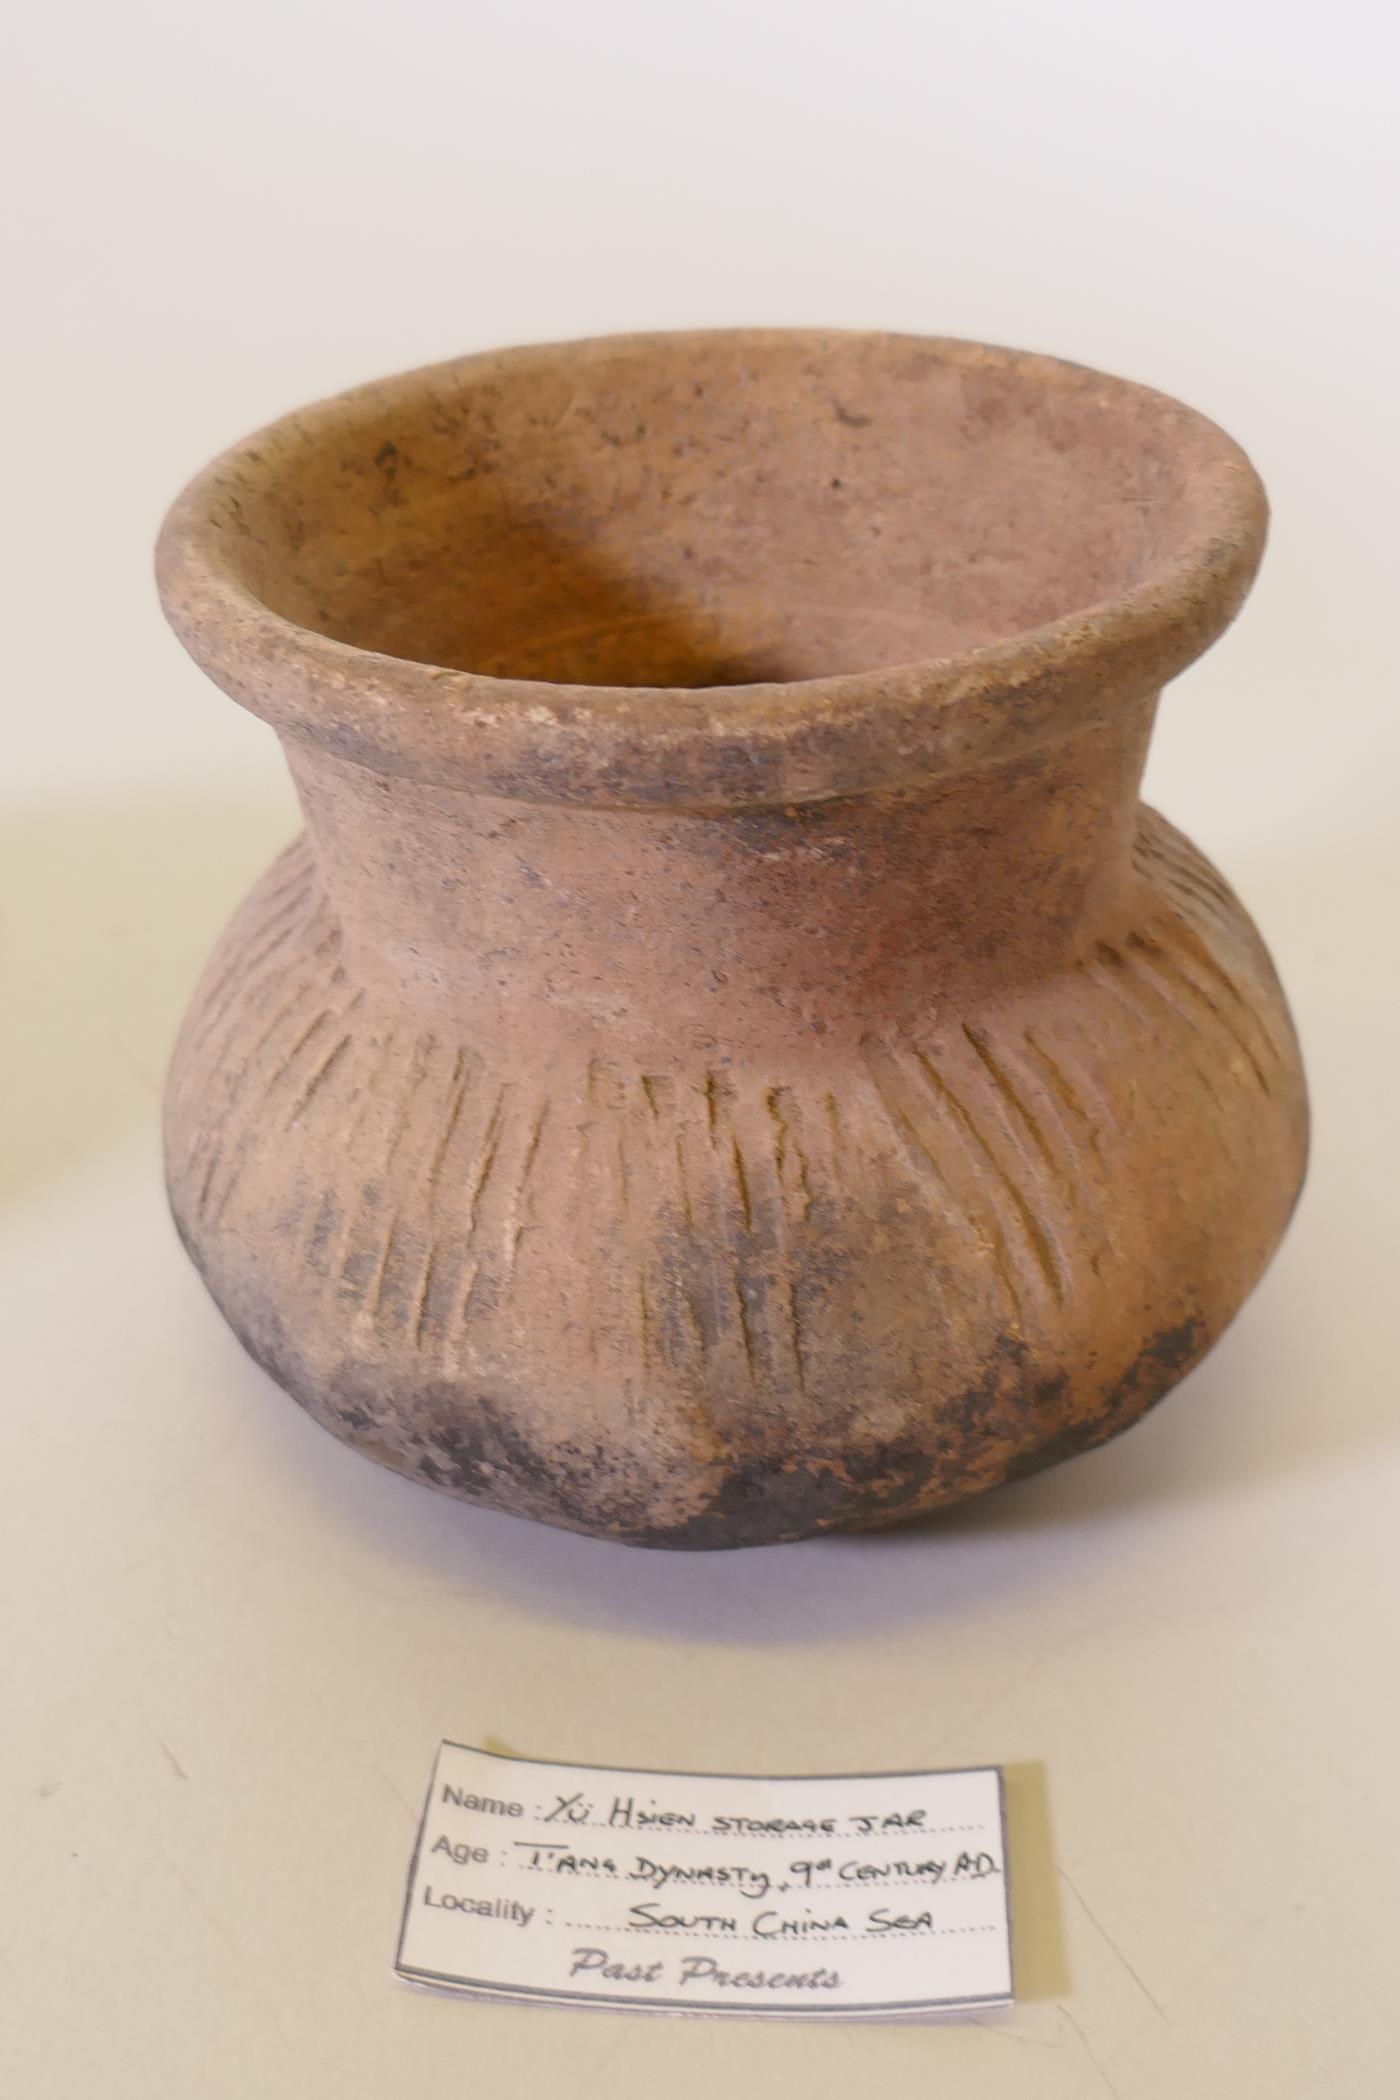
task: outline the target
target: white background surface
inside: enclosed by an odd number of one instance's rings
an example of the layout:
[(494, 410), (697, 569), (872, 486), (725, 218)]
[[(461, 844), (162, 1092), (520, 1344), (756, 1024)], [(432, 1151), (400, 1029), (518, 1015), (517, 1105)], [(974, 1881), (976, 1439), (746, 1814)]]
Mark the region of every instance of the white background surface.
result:
[[(5, 764), (0, 849), (1, 1654), (0, 2087), (15, 2100), (377, 2100), (385, 2093), (604, 2096), (975, 2094), (982, 2100), (1393, 2093), (1397, 1831), (1396, 986), (1396, 43), (1392, 8), (1203, 0), (828, 6), (756, 0), (353, 4), (84, 4), (26, 9), (1, 137), (7, 168)], [(376, 373), (498, 341), (732, 321), (864, 324), (972, 335), (1055, 351), (1153, 382), (1211, 412), (1251, 449), (1275, 498), (1274, 548), (1241, 625), (1164, 703), (1149, 788), (1235, 879), (1269, 936), (1297, 1009), (1316, 1100), (1315, 1166), (1298, 1220), (1264, 1287), (1202, 1370), (1127, 1440), (923, 1532), (716, 1557), (642, 1556), (461, 1509), (375, 1469), (324, 1436), (239, 1355), (176, 1247), (160, 1193), (156, 1093), (180, 1006), (221, 920), (293, 822), (274, 738), (203, 684), (158, 624), (146, 551), (166, 499), (215, 448), (276, 412)], [(1024, 2003), (977, 2026), (825, 2031), (476, 2007), (415, 1995), (389, 1975), (403, 1875), (433, 1748), (440, 1736), (601, 1763), (781, 1770), (1020, 1762)]]

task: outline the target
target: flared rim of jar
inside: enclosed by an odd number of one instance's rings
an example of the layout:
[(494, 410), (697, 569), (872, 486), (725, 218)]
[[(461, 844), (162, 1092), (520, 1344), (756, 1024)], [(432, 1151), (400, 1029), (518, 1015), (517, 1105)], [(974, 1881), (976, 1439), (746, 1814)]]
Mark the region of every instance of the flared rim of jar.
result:
[[(618, 336), (474, 354), (359, 388), (279, 420), (226, 451), (187, 486), (166, 516), (156, 555), (161, 602), (184, 647), (222, 689), (288, 737), (306, 740), (356, 765), (450, 789), (534, 802), (639, 808), (731, 808), (798, 803), (899, 788), (1002, 761), (1110, 717), (1131, 698), (1151, 695), (1209, 647), (1236, 614), (1261, 558), (1268, 518), (1264, 491), (1245, 454), (1217, 425), (1166, 395), (1053, 357), (949, 339), (850, 331), (743, 329)], [(392, 501), (394, 491), (358, 465), (361, 455), (383, 467), (403, 418), (522, 388), (586, 386), (601, 364), (634, 361), (639, 381), (662, 360), (674, 371), (721, 357), (757, 371), (799, 359), (807, 372), (845, 356), (986, 391), (1044, 421), (1059, 416), (1071, 435), (1112, 417), (1116, 441), (1171, 477), (1171, 506), (1149, 556), (1112, 589), (1048, 618), (947, 653), (822, 675), (711, 684), (608, 684), (494, 674), (363, 646), (276, 607), (281, 578), (295, 569), (307, 505), (289, 498), (332, 459), (357, 463), (348, 499), (343, 463), (322, 502)], [(847, 425), (872, 420), (843, 409)]]

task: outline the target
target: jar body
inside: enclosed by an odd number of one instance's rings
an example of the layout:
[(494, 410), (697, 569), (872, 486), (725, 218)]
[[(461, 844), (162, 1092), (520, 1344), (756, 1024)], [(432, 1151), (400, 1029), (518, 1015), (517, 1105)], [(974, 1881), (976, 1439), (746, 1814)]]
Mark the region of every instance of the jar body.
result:
[(174, 1057), (167, 1111), (168, 1182), (180, 1233), (245, 1346), (326, 1426), (382, 1462), (464, 1498), (596, 1534), (677, 1547), (744, 1545), (893, 1521), (964, 1497), (1100, 1441), (1130, 1424), (1207, 1350), (1259, 1276), (1303, 1177), (1307, 1122), (1296, 1042), (1269, 958), (1237, 900), (1197, 851), (1136, 799), (1154, 700), (1128, 695), (1099, 721), (1008, 760), (895, 792), (744, 809), (559, 809), (460, 793), (368, 771), (291, 736), (285, 740), (309, 824), (231, 925), (197, 994)]
[(1157, 694), (1226, 629), (1264, 546), (1264, 491), (1239, 447), (1186, 406), (1099, 372), (993, 346), (864, 332), (726, 330), (539, 346), (448, 360), (292, 414), (214, 461), (175, 502), (157, 548), (161, 598), (181, 640), (221, 689), (278, 729), (308, 829), (248, 901), (211, 962), (176, 1049), (166, 1112), (168, 1179), (177, 1224), (217, 1301), (252, 1353), (329, 1428), (375, 1458), (461, 1497), (609, 1537), (674, 1546), (732, 1546), (895, 1520), (975, 1493), (1124, 1429), (1211, 1345), (1261, 1272), (1297, 1196), (1307, 1119), (1295, 1039), (1268, 956), (1228, 886), (1137, 798)]

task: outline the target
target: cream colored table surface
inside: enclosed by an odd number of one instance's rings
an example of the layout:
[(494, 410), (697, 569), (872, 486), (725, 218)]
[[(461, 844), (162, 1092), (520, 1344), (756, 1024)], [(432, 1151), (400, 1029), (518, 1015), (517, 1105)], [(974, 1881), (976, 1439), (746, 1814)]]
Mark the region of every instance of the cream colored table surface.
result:
[[(520, 6), (74, 3), (24, 15), (21, 83), (0, 129), (15, 223), (7, 257), (4, 727), (0, 838), (0, 2084), (4, 2100), (829, 2100), (870, 2091), (897, 2100), (1387, 2100), (1395, 2093), (1400, 1795), (1397, 1038), (1396, 368), (1393, 9), (1108, 4), (966, 8), (537, 0)], [(1164, 700), (1149, 790), (1234, 879), (1268, 936), (1297, 1010), (1316, 1106), (1314, 1168), (1293, 1230), (1261, 1289), (1203, 1368), (1120, 1443), (921, 1531), (723, 1556), (644, 1556), (464, 1509), (380, 1471), (323, 1435), (239, 1353), (178, 1248), (162, 1202), (156, 1115), (162, 1069), (183, 1002), (220, 923), (295, 821), (272, 736), (208, 689), (159, 626), (146, 551), (165, 500), (215, 448), (278, 411), (359, 378), (496, 341), (737, 320), (871, 324), (1028, 343), (1162, 385), (1217, 417), (1254, 452), (1276, 502), (1273, 549), (1240, 626)], [(779, 1772), (1008, 1764), (1022, 2001), (969, 2025), (828, 2028), (477, 2006), (400, 1986), (390, 1967), (418, 1805), (441, 1736), (558, 1760)]]

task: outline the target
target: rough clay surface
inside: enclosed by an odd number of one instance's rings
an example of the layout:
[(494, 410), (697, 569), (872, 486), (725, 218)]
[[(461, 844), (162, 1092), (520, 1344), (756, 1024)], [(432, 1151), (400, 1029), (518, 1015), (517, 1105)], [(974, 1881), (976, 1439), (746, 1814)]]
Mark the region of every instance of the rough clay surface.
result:
[(198, 661), (281, 732), (308, 824), (227, 929), (176, 1046), (166, 1109), (170, 1198), (185, 1243), (245, 1346), (326, 1426), (378, 1460), (467, 1499), (642, 1544), (725, 1547), (906, 1518), (1073, 1453), (1127, 1427), (1210, 1347), (1267, 1263), (1303, 1177), (1307, 1113), (1295, 1039), (1266, 951), (1219, 874), (1137, 796), (1157, 693), (1234, 615), (1262, 549), (1264, 505), (1248, 463), (1215, 427), (1160, 396), (1041, 358), (913, 338), (772, 332), (622, 339), (462, 360), (330, 402), (240, 445), (190, 487), (168, 520), (159, 557), (167, 612)]

